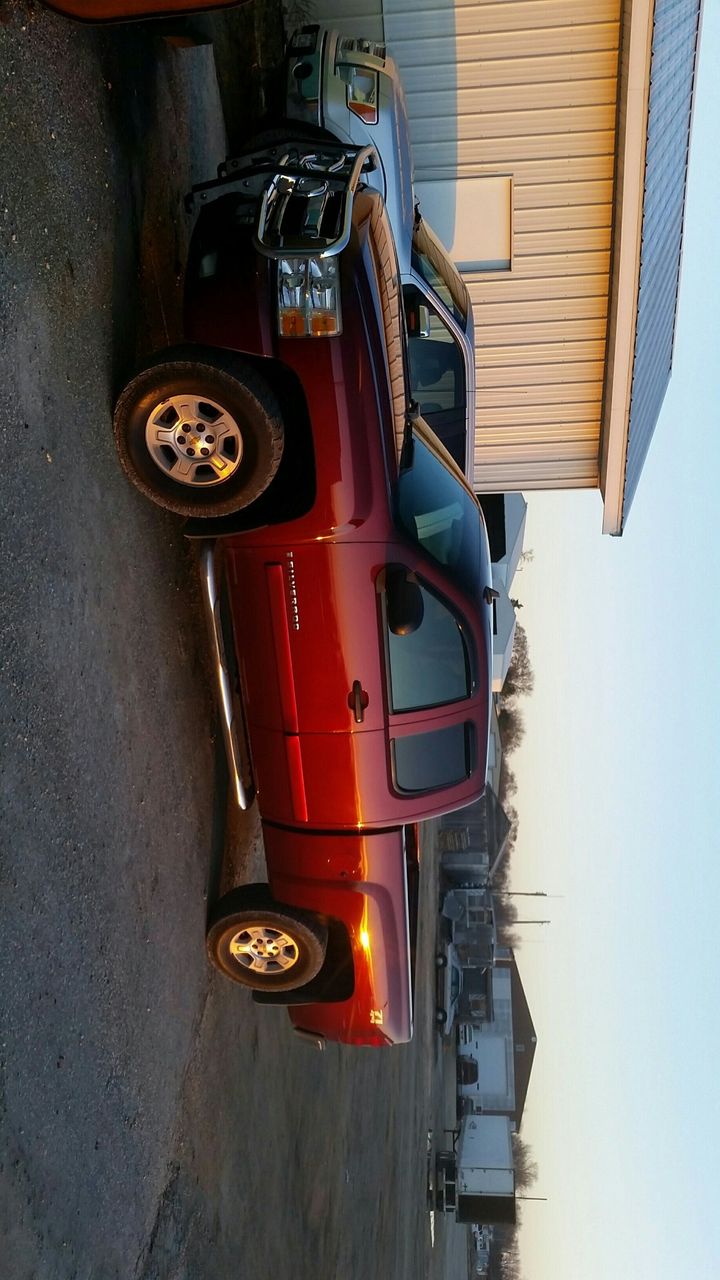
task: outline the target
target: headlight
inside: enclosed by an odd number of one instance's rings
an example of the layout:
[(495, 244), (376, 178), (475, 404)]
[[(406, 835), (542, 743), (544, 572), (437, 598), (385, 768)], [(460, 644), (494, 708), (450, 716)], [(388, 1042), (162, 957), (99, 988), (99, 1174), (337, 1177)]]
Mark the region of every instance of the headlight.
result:
[(343, 65), (338, 68), (340, 74), (346, 85), (346, 98), (348, 109), (370, 126), (377, 124), (378, 116), (379, 79), (377, 70), (350, 65)]
[(338, 260), (332, 256), (327, 258), (283, 258), (278, 261), (278, 331), (281, 337), (330, 336), (339, 334), (342, 330), (340, 303)]
[(383, 64), (386, 59), (386, 47), (384, 42), (375, 41), (362, 38), (343, 37), (339, 43), (340, 54), (348, 55), (354, 52), (370, 56), (377, 59)]

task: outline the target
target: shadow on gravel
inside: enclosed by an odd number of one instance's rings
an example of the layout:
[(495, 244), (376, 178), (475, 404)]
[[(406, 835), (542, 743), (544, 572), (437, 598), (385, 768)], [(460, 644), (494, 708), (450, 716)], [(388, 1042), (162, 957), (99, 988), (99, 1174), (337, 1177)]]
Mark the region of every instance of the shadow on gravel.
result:
[(148, 188), (148, 140), (158, 128), (157, 70), (161, 41), (154, 24), (138, 24), (103, 29), (97, 33), (102, 74), (109, 88), (108, 128), (114, 164), (114, 225), (109, 231), (113, 246), (112, 330), (113, 334), (112, 371), (113, 393), (117, 392), (136, 362), (139, 344), (138, 319), (144, 309), (141, 291), (141, 238)]
[(284, 37), (281, 5), (275, 0), (250, 0), (239, 9), (218, 15), (215, 23), (214, 48), (230, 153), (237, 152), (247, 140), (270, 120), (281, 114), (282, 72)]
[(221, 894), (227, 828), (226, 817), (229, 795), (229, 776), (221, 726), (218, 715), (215, 725), (215, 746), (213, 764), (213, 773), (214, 777), (212, 822), (208, 862), (207, 885), (207, 904), (208, 914)]
[[(267, 115), (279, 111), (280, 66), (284, 40), (280, 4), (249, 2), (231, 11), (178, 20), (121, 25), (97, 30), (98, 58), (109, 91), (108, 126), (116, 170), (114, 184), (115, 214), (112, 238), (114, 257), (112, 312), (114, 338), (112, 376), (116, 393), (138, 362), (153, 351), (182, 339), (182, 284), (190, 229), (182, 199), (194, 180), (214, 177), (218, 162), (247, 141)], [(209, 151), (201, 175), (191, 173), (192, 132), (214, 93), (219, 100), (227, 138), (220, 151)]]

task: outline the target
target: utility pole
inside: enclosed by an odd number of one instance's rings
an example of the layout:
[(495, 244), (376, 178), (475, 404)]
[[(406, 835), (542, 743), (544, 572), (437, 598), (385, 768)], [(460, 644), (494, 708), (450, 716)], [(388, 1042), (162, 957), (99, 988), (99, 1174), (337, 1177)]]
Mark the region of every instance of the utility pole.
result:
[(495, 896), (528, 896), (549, 898), (556, 899), (564, 898), (564, 895), (553, 894), (549, 894), (545, 891), (522, 891), (496, 890), (490, 889)]
[(549, 895), (544, 891), (521, 891), (499, 890), (492, 891), (499, 896), (536, 896), (548, 897)]

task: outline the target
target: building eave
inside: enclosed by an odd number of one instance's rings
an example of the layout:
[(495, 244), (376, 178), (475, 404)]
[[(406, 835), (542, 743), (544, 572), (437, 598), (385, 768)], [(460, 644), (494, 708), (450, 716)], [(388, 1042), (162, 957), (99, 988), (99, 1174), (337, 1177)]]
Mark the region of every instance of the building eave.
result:
[(608, 336), (600, 447), (600, 484), (604, 501), (603, 532), (617, 535), (622, 532), (623, 510), (640, 271), (650, 78), (655, 0), (625, 0), (623, 7), (624, 40), (620, 55), (623, 72), (619, 89), (615, 197), (615, 213), (608, 323)]

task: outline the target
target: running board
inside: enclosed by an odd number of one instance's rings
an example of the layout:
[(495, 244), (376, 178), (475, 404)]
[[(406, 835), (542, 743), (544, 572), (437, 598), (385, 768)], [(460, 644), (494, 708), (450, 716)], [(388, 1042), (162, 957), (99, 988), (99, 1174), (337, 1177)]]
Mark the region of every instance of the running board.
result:
[(223, 737), (230, 776), (236, 802), (241, 810), (248, 810), (255, 799), (255, 788), (252, 780), (247, 787), (243, 780), (243, 756), (238, 735), (239, 728), (244, 733), (241, 717), (236, 714), (232, 685), (223, 636), (219, 593), (214, 561), (215, 542), (207, 540), (200, 543), (199, 554), (201, 572), (203, 605), (212, 641), (216, 681)]

